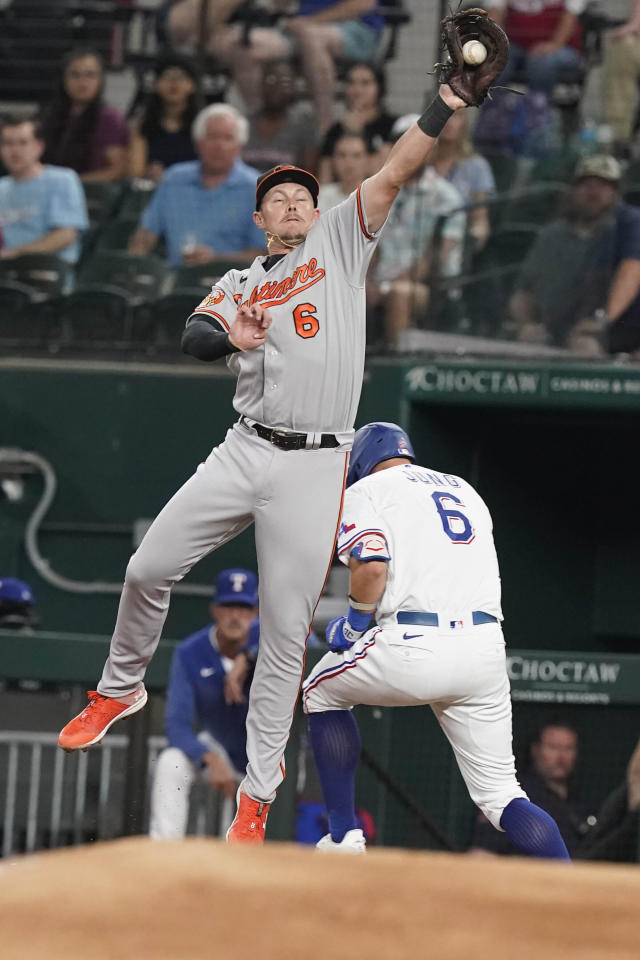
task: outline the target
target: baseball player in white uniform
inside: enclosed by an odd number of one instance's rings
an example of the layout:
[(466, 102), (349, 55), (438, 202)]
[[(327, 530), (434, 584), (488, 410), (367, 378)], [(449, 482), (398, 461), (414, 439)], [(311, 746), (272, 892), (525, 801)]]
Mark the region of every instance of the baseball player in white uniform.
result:
[(230, 843), (263, 843), (268, 810), (284, 774), (283, 757), (301, 680), (305, 644), (335, 550), (354, 424), (364, 369), (365, 333), (365, 274), (382, 227), (400, 187), (424, 164), (438, 134), (454, 111), (466, 105), (444, 84), (433, 102), (394, 146), (384, 166), (338, 206), (320, 216), (317, 208), (318, 182), (309, 172), (285, 164), (262, 174), (257, 183), (255, 223), (265, 231), (269, 256), (256, 258), (250, 267), (225, 274), (188, 320), (183, 339), (184, 351), (209, 362), (225, 356), (238, 381), (233, 404), (239, 418), (221, 442), (161, 511), (128, 565), (109, 656), (96, 691), (90, 691), (88, 706), (62, 730), (58, 742), (65, 750), (84, 749), (98, 742), (114, 722), (139, 710), (146, 701), (143, 675), (160, 639), (173, 584), (181, 580), (198, 560), (254, 523), (260, 585), (261, 639), (247, 719), (247, 772), (238, 793), (238, 812), (227, 836)]
[(322, 658), (303, 685), (303, 704), (309, 719), (311, 741), (329, 815), (330, 833), (317, 843), (320, 850), (353, 853), (364, 852), (364, 834), (355, 826), (354, 781), (360, 746), (359, 733), (352, 709), (357, 704), (388, 706), (430, 705), (451, 745), (471, 797), (494, 826), (505, 831), (520, 850), (531, 855), (569, 859), (554, 819), (529, 801), (516, 778), (512, 744), (511, 703), (501, 622), (500, 579), (489, 511), (478, 493), (462, 478), (417, 466), (408, 435), (396, 424), (372, 422), (355, 433), (338, 546), (339, 559), (350, 567), (349, 612), (327, 626), (327, 641), (332, 650)]

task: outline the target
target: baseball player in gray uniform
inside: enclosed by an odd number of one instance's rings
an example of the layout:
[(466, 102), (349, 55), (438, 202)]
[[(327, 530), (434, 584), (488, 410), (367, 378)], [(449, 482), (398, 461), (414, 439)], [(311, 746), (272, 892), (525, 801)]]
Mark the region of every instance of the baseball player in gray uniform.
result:
[(233, 405), (239, 417), (222, 441), (160, 512), (128, 566), (110, 651), (101, 679), (84, 709), (59, 735), (59, 745), (67, 750), (84, 749), (100, 741), (112, 724), (144, 707), (147, 697), (142, 678), (160, 639), (173, 584), (181, 580), (198, 560), (254, 523), (260, 587), (261, 639), (247, 719), (247, 774), (238, 791), (238, 811), (227, 837), (229, 843), (263, 843), (268, 810), (284, 774), (283, 757), (302, 676), (305, 645), (335, 550), (355, 419), (363, 375), (365, 344), (365, 275), (381, 229), (400, 187), (423, 165), (438, 135), (453, 112), (466, 104), (443, 84), (433, 102), (394, 146), (384, 166), (341, 204), (320, 216), (317, 208), (318, 182), (310, 173), (294, 166), (278, 166), (260, 176), (257, 184), (255, 223), (265, 231), (269, 256), (256, 258), (250, 268), (227, 272), (188, 319), (183, 338), (184, 351), (209, 362), (225, 356), (238, 381)]

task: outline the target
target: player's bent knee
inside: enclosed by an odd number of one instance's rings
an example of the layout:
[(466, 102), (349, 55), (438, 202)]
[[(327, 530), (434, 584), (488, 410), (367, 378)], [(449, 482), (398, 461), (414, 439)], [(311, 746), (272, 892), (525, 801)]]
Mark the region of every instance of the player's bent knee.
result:
[(137, 590), (143, 590), (157, 587), (169, 582), (170, 578), (168, 577), (166, 569), (161, 569), (156, 559), (151, 556), (147, 558), (143, 552), (137, 552), (131, 558), (127, 566), (125, 577), (125, 582), (128, 587)]
[(311, 677), (309, 682), (312, 689), (306, 689), (303, 685), (303, 695), (302, 699), (304, 714), (310, 714), (317, 713), (326, 711), (333, 708), (327, 702), (326, 698), (323, 694), (322, 685), (316, 688), (311, 686), (313, 680)]
[(527, 795), (519, 787), (512, 792), (506, 795), (504, 792), (494, 796), (489, 796), (485, 794), (481, 796), (472, 794), (472, 799), (477, 806), (494, 827), (499, 830), (502, 830), (501, 822), (502, 814), (511, 801), (518, 798), (528, 799)]

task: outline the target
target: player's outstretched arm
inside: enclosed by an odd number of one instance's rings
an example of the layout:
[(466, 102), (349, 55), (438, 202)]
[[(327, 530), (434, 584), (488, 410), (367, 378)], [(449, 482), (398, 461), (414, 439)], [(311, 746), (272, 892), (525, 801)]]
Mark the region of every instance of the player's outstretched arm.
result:
[(425, 163), (439, 134), (449, 118), (456, 110), (466, 108), (466, 103), (456, 96), (448, 85), (442, 84), (436, 97), (418, 120), (403, 135), (393, 147), (383, 167), (364, 183), (362, 193), (369, 231), (375, 233), (382, 225), (388, 215), (391, 206), (400, 189)]

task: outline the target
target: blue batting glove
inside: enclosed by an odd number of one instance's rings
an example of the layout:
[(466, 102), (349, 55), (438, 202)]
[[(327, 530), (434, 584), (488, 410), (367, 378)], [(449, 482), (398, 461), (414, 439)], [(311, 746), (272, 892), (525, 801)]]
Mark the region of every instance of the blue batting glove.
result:
[(357, 640), (361, 638), (364, 632), (355, 630), (349, 624), (345, 616), (333, 619), (326, 628), (326, 642), (332, 652), (343, 652), (351, 648)]

